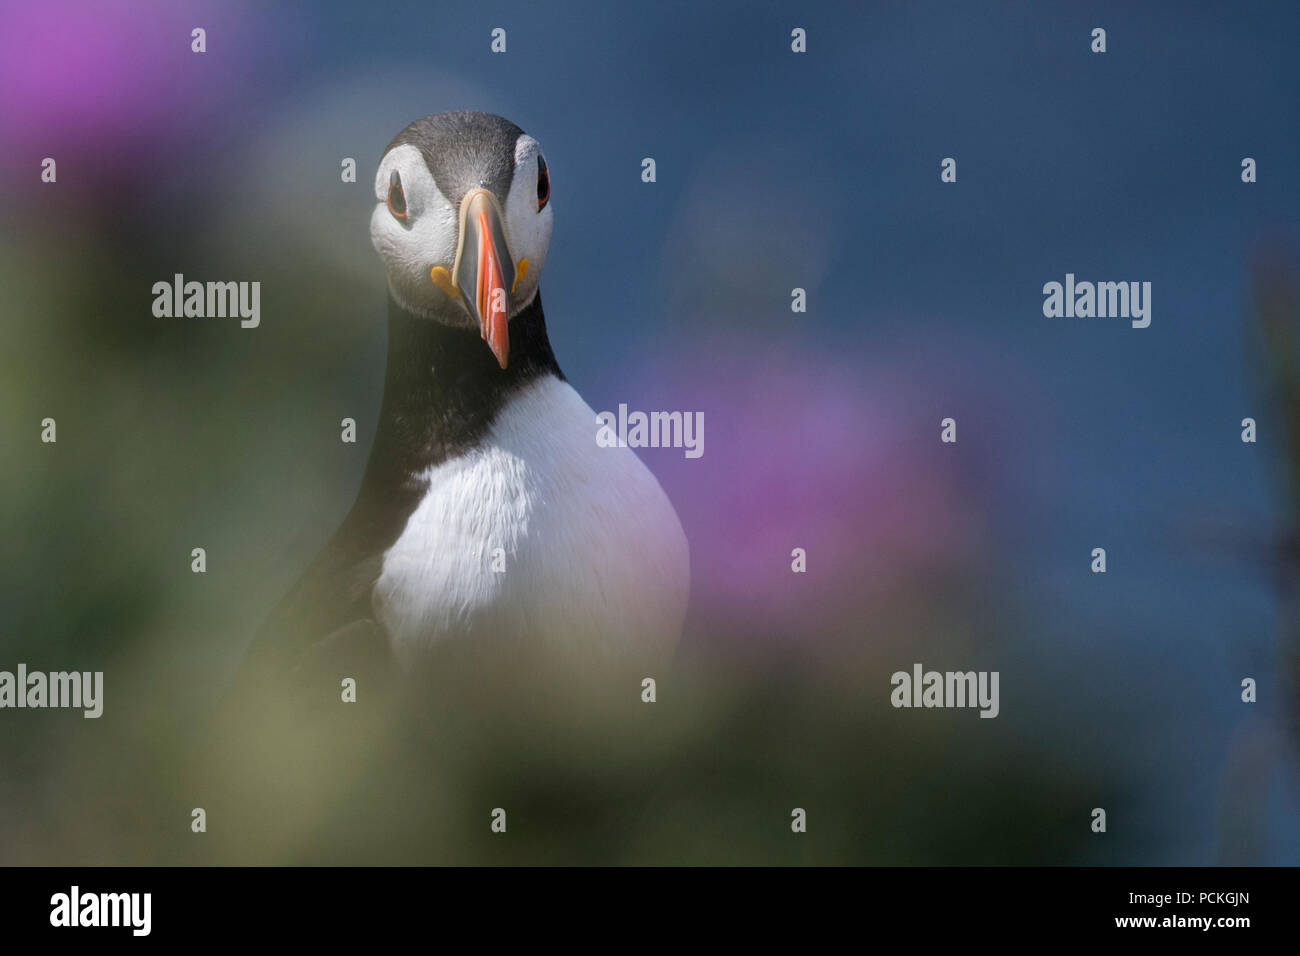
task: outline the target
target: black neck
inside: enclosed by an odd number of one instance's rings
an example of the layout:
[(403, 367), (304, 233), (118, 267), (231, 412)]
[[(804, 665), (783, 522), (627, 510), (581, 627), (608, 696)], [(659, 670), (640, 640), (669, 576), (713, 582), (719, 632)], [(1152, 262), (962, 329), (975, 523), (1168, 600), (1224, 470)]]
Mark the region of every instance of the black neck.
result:
[(384, 390), (377, 430), (362, 489), (372, 485), (376, 491), (395, 490), (425, 469), (469, 450), (484, 438), (506, 400), (531, 381), (547, 374), (564, 379), (548, 341), (540, 291), (529, 306), (509, 321), (510, 352), (506, 370), (501, 368), (491, 350), (476, 332), (412, 314), (389, 296), (389, 340)]
[(485, 438), (506, 401), (529, 383), (547, 374), (563, 378), (548, 342), (540, 296), (509, 322), (509, 367), (501, 369), (489, 346), (474, 332), (413, 315), (389, 298), (389, 343), (384, 393), (374, 441), (361, 488), (354, 505), (333, 538), (265, 625), (265, 634), (297, 633), (321, 636), (340, 625), (372, 615), (370, 590), (380, 570), (379, 556), (397, 539), (427, 488), (420, 473), (470, 449)]

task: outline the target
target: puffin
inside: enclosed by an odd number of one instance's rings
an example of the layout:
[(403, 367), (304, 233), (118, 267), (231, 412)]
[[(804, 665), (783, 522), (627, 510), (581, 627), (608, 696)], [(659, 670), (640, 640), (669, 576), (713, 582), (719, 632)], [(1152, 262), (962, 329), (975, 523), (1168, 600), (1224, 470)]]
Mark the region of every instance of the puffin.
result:
[(378, 165), (369, 234), (387, 275), (387, 361), (380, 412), (360, 490), (339, 528), (259, 630), (248, 657), (258, 671), (295, 675), (337, 700), (340, 675), (383, 674), (386, 680), (431, 672), (470, 689), (484, 664), (511, 664), (532, 678), (541, 663), (573, 676), (607, 666), (653, 677), (669, 665), (682, 631), (689, 595), (689, 548), (679, 517), (657, 479), (631, 449), (597, 444), (598, 417), (564, 376), (550, 345), (539, 286), (554, 225), (550, 170), (539, 141), (499, 115), (464, 111), (430, 114), (411, 123), (390, 141)]

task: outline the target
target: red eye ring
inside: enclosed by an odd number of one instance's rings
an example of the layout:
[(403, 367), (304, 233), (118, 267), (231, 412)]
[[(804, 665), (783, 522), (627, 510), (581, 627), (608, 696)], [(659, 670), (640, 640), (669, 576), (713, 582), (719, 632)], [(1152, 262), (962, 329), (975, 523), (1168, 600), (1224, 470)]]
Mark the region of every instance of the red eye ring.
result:
[(405, 221), (407, 217), (407, 206), (398, 170), (392, 170), (387, 198), (387, 206), (391, 214), (398, 220)]
[(550, 181), (548, 167), (540, 152), (537, 157), (538, 165), (537, 193), (538, 205), (538, 213), (544, 208), (549, 200), (550, 188)]

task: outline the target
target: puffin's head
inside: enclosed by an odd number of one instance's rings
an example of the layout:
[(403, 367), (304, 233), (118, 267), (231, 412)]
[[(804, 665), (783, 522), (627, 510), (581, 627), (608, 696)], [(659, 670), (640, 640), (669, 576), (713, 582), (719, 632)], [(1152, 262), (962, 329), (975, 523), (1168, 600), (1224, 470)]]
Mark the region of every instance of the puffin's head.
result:
[(550, 240), (553, 216), (549, 203), (550, 183), (547, 165), (537, 141), (503, 118), (475, 111), (431, 114), (410, 124), (390, 142), (379, 164), (375, 185), (377, 204), (371, 218), (371, 240), (385, 263), (390, 290), (398, 303), (417, 315), (479, 332), (504, 369), (509, 357), (508, 321), (534, 300)]

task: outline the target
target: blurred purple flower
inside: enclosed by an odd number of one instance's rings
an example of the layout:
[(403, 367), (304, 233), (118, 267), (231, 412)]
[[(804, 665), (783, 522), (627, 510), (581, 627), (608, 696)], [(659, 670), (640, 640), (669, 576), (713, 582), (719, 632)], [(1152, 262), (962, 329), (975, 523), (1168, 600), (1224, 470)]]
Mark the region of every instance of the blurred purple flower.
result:
[[(250, 11), (241, 5), (135, 0), (131, 3), (90, 0), (46, 0), (40, 3), (8, 5), (0, 38), (0, 100), (9, 148), (0, 152), (5, 162), (37, 173), (43, 156), (75, 158), (76, 174), (60, 165), (60, 183), (82, 184), (118, 174), (124, 164), (181, 150), (192, 133), (212, 133), (204, 128), (215, 104), (232, 97), (254, 78), (249, 72), (269, 60), (269, 44), (287, 32), (268, 28), (266, 10), (259, 13), (260, 25), (255, 28)], [(191, 52), (191, 31), (198, 26), (206, 30), (207, 53)]]
[[(934, 571), (968, 560), (975, 533), (983, 527), (982, 511), (954, 462), (954, 447), (940, 444), (938, 417), (930, 414), (931, 403), (906, 367), (887, 358), (867, 359), (853, 352), (800, 351), (775, 343), (737, 349), (734, 341), (693, 346), (693, 358), (672, 367), (646, 367), (635, 382), (618, 390), (635, 408), (704, 411), (704, 456), (687, 461), (679, 450), (647, 449), (640, 452), (659, 476), (681, 516), (692, 547), (693, 606), (709, 615), (722, 615), (758, 632), (808, 636), (810, 615), (828, 611), (842, 622), (867, 623), (862, 617), (845, 618), (892, 599), (908, 582), (920, 582)], [(793, 575), (791, 551), (797, 546), (807, 551), (808, 573)], [(928, 356), (911, 352), (909, 362), (924, 363)]]

